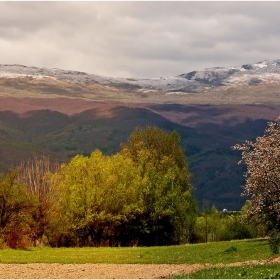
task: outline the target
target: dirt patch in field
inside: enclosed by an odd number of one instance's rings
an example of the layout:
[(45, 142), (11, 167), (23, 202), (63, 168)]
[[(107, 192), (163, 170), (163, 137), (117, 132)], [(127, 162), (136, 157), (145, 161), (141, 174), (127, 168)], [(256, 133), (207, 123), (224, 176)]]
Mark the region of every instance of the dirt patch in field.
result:
[(70, 264), (0, 264), (0, 278), (3, 279), (156, 279), (169, 278), (173, 275), (184, 274), (188, 274), (204, 268), (227, 266), (239, 266), (244, 265), (267, 264), (280, 263), (280, 257), (264, 260), (253, 260), (229, 264), (219, 264), (215, 265), (207, 264), (194, 264), (190, 265), (186, 264), (173, 265), (163, 264), (156, 265), (150, 264)]
[(0, 277), (6, 279), (10, 278), (19, 279), (30, 279), (49, 278), (56, 279), (60, 278), (77, 279), (111, 279), (115, 278), (122, 279), (151, 279), (168, 278), (168, 276), (173, 275), (193, 272), (204, 267), (204, 265), (197, 264), (191, 265), (169, 265), (165, 264), (157, 265), (121, 264), (21, 264), (17, 265), (13, 264), (0, 264)]

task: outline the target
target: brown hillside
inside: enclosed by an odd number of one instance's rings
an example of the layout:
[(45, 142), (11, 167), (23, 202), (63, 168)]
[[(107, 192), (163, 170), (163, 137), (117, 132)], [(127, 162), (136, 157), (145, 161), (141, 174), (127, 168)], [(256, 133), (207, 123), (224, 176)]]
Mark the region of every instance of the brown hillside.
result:
[(243, 122), (247, 119), (255, 120), (260, 119), (273, 120), (280, 116), (280, 107), (276, 107), (265, 105), (246, 105), (242, 104), (224, 105), (193, 105), (171, 104), (156, 104), (134, 103), (126, 103), (110, 101), (94, 101), (75, 98), (26, 98), (0, 97), (0, 111), (11, 111), (19, 114), (23, 114), (29, 111), (34, 111), (47, 109), (69, 115), (69, 116), (89, 110), (94, 109), (97, 115), (103, 117), (112, 117), (112, 110), (117, 107), (144, 108), (148, 109), (160, 115), (173, 122), (188, 126), (195, 126), (201, 123), (223, 124), (227, 121), (229, 125), (234, 125), (238, 123)]

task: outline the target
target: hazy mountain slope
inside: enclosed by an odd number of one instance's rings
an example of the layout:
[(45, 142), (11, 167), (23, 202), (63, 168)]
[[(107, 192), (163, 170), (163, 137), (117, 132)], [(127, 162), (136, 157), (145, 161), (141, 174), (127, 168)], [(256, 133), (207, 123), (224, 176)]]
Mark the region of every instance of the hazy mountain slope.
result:
[(145, 106), (141, 105), (157, 113), (174, 122), (191, 127), (195, 127), (201, 124), (221, 124), (230, 126), (245, 122), (249, 119), (252, 120), (264, 119), (269, 120), (273, 120), (280, 116), (280, 107), (276, 106), (272, 106), (257, 104), (248, 105), (244, 104), (210, 105), (194, 105), (172, 104), (149, 104)]
[(43, 155), (49, 156), (52, 160), (60, 162), (64, 162), (68, 159), (66, 157), (60, 154), (56, 154), (48, 149), (35, 145), (29, 140), (30, 136), (26, 131), (21, 130), (17, 123), (14, 125), (17, 120), (19, 120), (17, 115), (11, 112), (0, 112), (0, 172), (7, 172), (9, 168), (15, 167), (18, 163), (35, 155)]

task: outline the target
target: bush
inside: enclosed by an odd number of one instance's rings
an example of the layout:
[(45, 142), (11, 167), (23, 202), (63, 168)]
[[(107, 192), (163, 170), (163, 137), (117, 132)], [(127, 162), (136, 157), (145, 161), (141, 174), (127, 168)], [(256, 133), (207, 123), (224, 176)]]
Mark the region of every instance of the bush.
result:
[(269, 237), (270, 237), (268, 241), (269, 245), (269, 247), (272, 253), (275, 254), (279, 254), (280, 237), (280, 235), (278, 231), (277, 230), (273, 230), (269, 235)]
[(5, 233), (4, 238), (3, 242), (4, 240), (5, 247), (7, 247), (13, 249), (26, 249), (32, 247), (32, 243), (25, 229), (20, 226), (16, 227), (9, 228)]

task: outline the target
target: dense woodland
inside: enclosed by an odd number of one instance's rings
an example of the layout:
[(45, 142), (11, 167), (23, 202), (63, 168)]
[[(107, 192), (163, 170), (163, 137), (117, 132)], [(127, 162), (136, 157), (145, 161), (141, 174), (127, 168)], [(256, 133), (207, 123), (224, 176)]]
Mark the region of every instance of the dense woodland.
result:
[(1, 247), (21, 248), (30, 246), (47, 245), (54, 247), (69, 246), (148, 246), (217, 241), (258, 237), (266, 236), (267, 226), (256, 217), (251, 219), (244, 224), (243, 219), (246, 215), (250, 202), (246, 203), (240, 212), (220, 212), (208, 201), (204, 201), (202, 209), (199, 211), (193, 195), (193, 177), (189, 170), (186, 156), (180, 145), (180, 135), (175, 131), (170, 133), (156, 127), (149, 126), (144, 129), (136, 128), (125, 143), (121, 144), (121, 152), (109, 156), (96, 149), (89, 156), (77, 155), (68, 163), (60, 164), (53, 162), (46, 156), (34, 157), (22, 162), (0, 178), (0, 243)]

